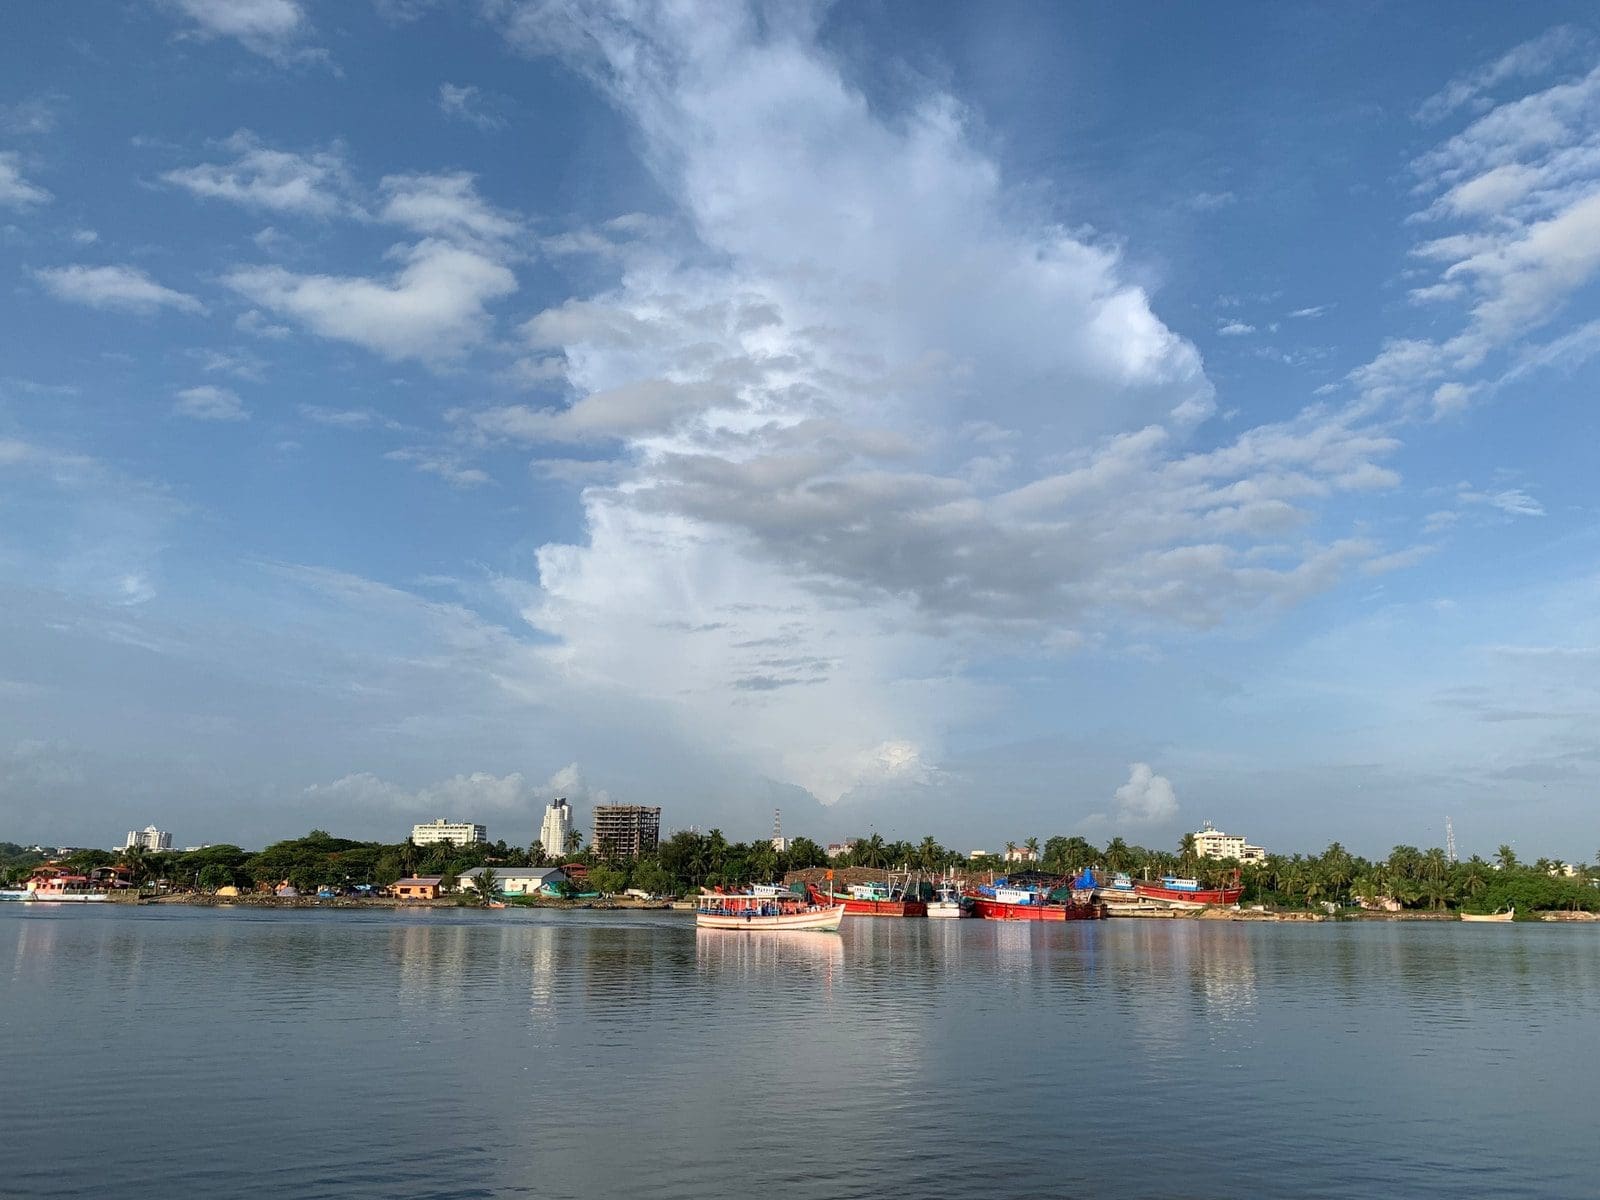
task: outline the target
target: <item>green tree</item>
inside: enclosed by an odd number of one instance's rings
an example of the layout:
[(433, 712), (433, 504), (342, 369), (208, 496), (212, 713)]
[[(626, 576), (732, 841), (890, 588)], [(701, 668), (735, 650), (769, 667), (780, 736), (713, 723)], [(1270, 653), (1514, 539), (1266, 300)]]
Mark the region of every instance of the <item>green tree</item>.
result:
[(1507, 871), (1514, 870), (1519, 864), (1511, 844), (1501, 844), (1497, 849), (1494, 859), (1499, 868)]
[(473, 879), (473, 886), (481, 904), (487, 906), (498, 897), (499, 887), (498, 877), (493, 867), (485, 865)]
[(198, 876), (198, 885), (203, 889), (214, 892), (220, 888), (234, 885), (233, 874), (231, 870), (219, 863), (213, 863), (202, 868)]

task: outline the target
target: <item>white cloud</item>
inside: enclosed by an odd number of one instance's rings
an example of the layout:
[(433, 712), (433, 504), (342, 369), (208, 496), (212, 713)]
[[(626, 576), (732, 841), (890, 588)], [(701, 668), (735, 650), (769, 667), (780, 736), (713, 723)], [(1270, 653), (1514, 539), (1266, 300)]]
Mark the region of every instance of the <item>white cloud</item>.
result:
[(1481, 115), (1412, 162), (1418, 196), (1431, 197), (1412, 223), (1445, 228), (1415, 245), (1412, 257), (1437, 272), (1410, 290), (1410, 299), (1442, 308), (1438, 321), (1448, 320), (1452, 305), (1460, 311), (1456, 331), (1438, 339), (1398, 338), (1351, 376), (1369, 403), (1432, 406), (1435, 417), (1459, 408), (1477, 391), (1507, 382), (1493, 378), (1506, 356), (1526, 355), (1526, 338), (1558, 317), (1573, 296), (1600, 276), (1600, 68), (1502, 103), (1476, 102), (1486, 87), (1541, 72), (1556, 63), (1573, 40), (1572, 30), (1558, 30), (1524, 46), (1429, 103), (1440, 118), (1466, 105)]
[(434, 450), (406, 448), (387, 452), (384, 456), (386, 460), (407, 463), (420, 471), (437, 476), (454, 487), (467, 488), (482, 486), (490, 482), (490, 476), (481, 469), (467, 466), (458, 456)]
[(1231, 321), (1219, 326), (1218, 333), (1223, 336), (1241, 336), (1255, 333), (1255, 326), (1239, 321)]
[(1494, 491), (1479, 491), (1464, 485), (1458, 490), (1458, 499), (1464, 503), (1481, 504), (1495, 509), (1509, 516), (1542, 517), (1546, 515), (1544, 507), (1524, 490), (1517, 488)]
[(431, 239), (393, 252), (404, 265), (387, 280), (363, 277), (297, 274), (279, 267), (241, 267), (225, 275), (227, 285), (261, 307), (297, 321), (320, 336), (354, 343), (391, 359), (447, 360), (486, 337), (490, 321), (486, 304), (516, 290), (516, 278), (508, 268), (479, 251)]
[(168, 0), (172, 5), (192, 22), (191, 35), (202, 38), (232, 38), (252, 52), (280, 62), (321, 56), (319, 52), (303, 48), (302, 41), (310, 32), (310, 23), (299, 0)]
[(72, 265), (38, 270), (35, 275), (49, 293), (58, 299), (97, 308), (151, 314), (163, 308), (192, 313), (204, 312), (204, 306), (194, 297), (159, 284), (138, 268), (124, 265), (97, 267)]
[(59, 93), (50, 92), (25, 100), (0, 106), (0, 132), (19, 137), (42, 136), (54, 131), (58, 123), (60, 111), (67, 99)]
[(19, 156), (13, 152), (2, 152), (0, 156), (0, 206), (24, 208), (47, 203), (52, 199), (51, 193), (24, 178), (19, 164)]
[(229, 389), (208, 385), (202, 385), (181, 390), (177, 393), (174, 408), (176, 415), (204, 421), (243, 421), (249, 419), (249, 413), (239, 396)]
[(249, 130), (240, 130), (222, 143), (236, 157), (226, 164), (204, 164), (165, 172), (163, 180), (205, 198), (222, 199), (248, 207), (312, 217), (328, 217), (351, 210), (349, 173), (338, 150), (319, 151), (304, 155), (268, 148)]
[(1291, 311), (1288, 315), (1292, 318), (1301, 319), (1309, 319), (1319, 317), (1328, 311), (1331, 305), (1322, 305), (1310, 306)]
[[(1174, 789), (1166, 777), (1155, 774), (1151, 766), (1143, 762), (1131, 764), (1128, 781), (1116, 789), (1114, 796), (1114, 806), (1109, 818), (1112, 824), (1120, 826), (1135, 825), (1153, 825), (1169, 822), (1178, 815), (1178, 802)], [(1098, 819), (1105, 820), (1102, 814)]]
[(438, 102), (441, 112), (454, 119), (463, 121), (485, 131), (503, 128), (506, 123), (504, 118), (485, 108), (485, 97), (479, 88), (471, 85), (455, 85), (448, 82), (440, 83)]
[[(927, 93), (881, 113), (850, 86), (799, 15), (767, 20), (747, 8), (723, 7), (713, 28), (686, 8), (504, 6), (498, 14), (516, 45), (561, 53), (592, 77), (640, 132), (647, 161), (679, 211), (640, 230), (616, 287), (549, 307), (523, 327), (531, 355), (564, 371), (569, 397), (546, 407), (502, 404), (453, 414), (473, 437), (523, 443), (586, 442), (614, 449), (608, 472), (588, 464), (583, 543), (543, 546), (527, 619), (553, 640), (547, 656), (577, 690), (644, 695), (677, 715), (685, 731), (827, 799), (932, 777), (949, 729), (984, 708), (989, 693), (965, 674), (968, 660), (1034, 646), (1062, 630), (1089, 640), (1108, 626), (1210, 625), (1323, 590), (1384, 549), (1363, 539), (1311, 536), (1318, 507), (1329, 498), (1394, 482), (1377, 464), (1396, 444), (1348, 415), (1317, 410), (1197, 452), (1186, 441), (1214, 404), (1196, 349), (1162, 324), (1112, 248), (1033, 215), (969, 136), (965, 112), (948, 96)], [(952, 432), (983, 422), (1008, 432), (1003, 453)]]
[(1232, 191), (1220, 191), (1212, 192), (1202, 191), (1190, 197), (1188, 205), (1198, 211), (1213, 211), (1235, 204), (1237, 197)]
[(492, 242), (512, 237), (518, 232), (519, 225), (515, 218), (490, 206), (477, 195), (473, 175), (462, 173), (393, 175), (383, 178), (381, 186), (386, 198), (380, 219), (426, 235), (464, 241), (479, 240)]
[(1587, 39), (1580, 31), (1570, 26), (1558, 26), (1512, 49), (1494, 61), (1453, 80), (1419, 106), (1415, 114), (1416, 120), (1426, 123), (1437, 122), (1464, 107), (1477, 106), (1487, 91), (1509, 80), (1534, 76), (1547, 72), (1583, 46)]

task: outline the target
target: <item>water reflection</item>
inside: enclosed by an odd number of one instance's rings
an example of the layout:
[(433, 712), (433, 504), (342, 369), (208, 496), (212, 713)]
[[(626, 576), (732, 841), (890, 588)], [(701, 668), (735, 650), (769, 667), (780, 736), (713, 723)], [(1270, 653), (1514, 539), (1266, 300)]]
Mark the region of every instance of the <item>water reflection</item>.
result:
[(842, 976), (845, 958), (844, 943), (838, 934), (782, 933), (764, 934), (736, 930), (696, 929), (694, 962), (708, 984), (747, 986), (752, 979), (780, 977), (796, 989), (815, 990), (829, 997)]

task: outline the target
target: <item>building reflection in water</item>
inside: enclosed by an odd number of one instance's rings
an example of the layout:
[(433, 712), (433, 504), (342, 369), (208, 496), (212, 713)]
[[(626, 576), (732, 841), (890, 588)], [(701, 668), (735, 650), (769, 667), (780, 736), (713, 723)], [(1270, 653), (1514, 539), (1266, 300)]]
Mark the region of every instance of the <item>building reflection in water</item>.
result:
[(747, 984), (756, 979), (780, 975), (796, 986), (830, 998), (844, 968), (844, 946), (840, 935), (828, 933), (770, 933), (735, 930), (697, 929), (695, 947), (696, 965), (701, 974), (716, 983)]

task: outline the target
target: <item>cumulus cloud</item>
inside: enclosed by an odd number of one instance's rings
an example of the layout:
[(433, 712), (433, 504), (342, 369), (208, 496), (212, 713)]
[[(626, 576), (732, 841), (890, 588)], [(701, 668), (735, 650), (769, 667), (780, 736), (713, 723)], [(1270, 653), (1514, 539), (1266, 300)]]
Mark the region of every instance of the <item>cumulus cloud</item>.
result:
[(229, 389), (208, 385), (186, 388), (177, 393), (174, 408), (174, 414), (197, 420), (233, 422), (248, 420), (249, 414), (239, 396)]
[(163, 180), (198, 196), (225, 200), (252, 208), (320, 218), (351, 211), (351, 182), (341, 154), (336, 149), (300, 154), (267, 147), (249, 130), (240, 130), (221, 144), (234, 155), (231, 162), (199, 165), (165, 172)]
[(124, 311), (146, 315), (167, 307), (181, 312), (201, 313), (205, 307), (194, 297), (159, 284), (139, 268), (123, 265), (97, 267), (71, 265), (37, 270), (34, 275), (50, 294), (58, 299), (95, 308)]
[(496, 13), (515, 46), (560, 55), (589, 75), (640, 133), (647, 160), (678, 212), (626, 233), (641, 240), (614, 288), (550, 306), (522, 328), (530, 359), (562, 371), (568, 394), (558, 402), (458, 410), (461, 431), (482, 441), (593, 443), (614, 456), (584, 492), (586, 541), (540, 549), (539, 590), (524, 613), (553, 642), (548, 656), (577, 686), (643, 692), (771, 773), (831, 799), (935, 771), (947, 730), (984, 707), (984, 689), (963, 674), (965, 658), (1107, 623), (1206, 625), (1323, 590), (1382, 549), (1362, 539), (1311, 536), (1316, 506), (1338, 494), (1393, 484), (1395, 475), (1376, 465), (1396, 444), (1348, 415), (1319, 410), (1197, 450), (1188, 441), (1214, 404), (1197, 350), (1163, 324), (1111, 245), (1068, 229), (1018, 200), (972, 136), (968, 116), (951, 96), (926, 92), (891, 112), (871, 107), (817, 42), (811, 16), (718, 6), (716, 22), (687, 6), (505, 4)]
[(1172, 785), (1166, 777), (1156, 774), (1150, 765), (1139, 761), (1131, 765), (1129, 780), (1115, 790), (1112, 820), (1119, 824), (1151, 825), (1171, 821), (1178, 813), (1178, 801)]
[(388, 358), (434, 360), (454, 357), (485, 337), (489, 322), (488, 304), (515, 291), (517, 281), (510, 269), (481, 251), (430, 238), (414, 246), (397, 248), (392, 254), (404, 264), (389, 278), (301, 274), (278, 267), (243, 267), (226, 274), (224, 283), (260, 307), (291, 319), (323, 337), (354, 343)]
[(515, 218), (488, 205), (476, 192), (474, 175), (461, 172), (445, 174), (413, 174), (387, 176), (382, 181), (381, 188), (386, 198), (379, 218), (425, 235), (454, 239), (495, 241), (513, 236), (520, 226)]
[(52, 199), (50, 192), (24, 178), (21, 172), (19, 156), (13, 152), (2, 152), (0, 156), (0, 205), (16, 208), (26, 208), (47, 203)]

